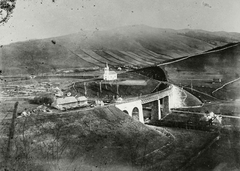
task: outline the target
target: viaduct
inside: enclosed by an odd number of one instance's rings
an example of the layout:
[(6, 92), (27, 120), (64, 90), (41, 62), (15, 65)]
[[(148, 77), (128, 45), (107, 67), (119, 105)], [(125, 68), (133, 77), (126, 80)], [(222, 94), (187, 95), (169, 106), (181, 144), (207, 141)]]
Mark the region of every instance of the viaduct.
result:
[(181, 97), (179, 92), (180, 90), (179, 88), (173, 85), (170, 85), (169, 87), (161, 91), (142, 96), (139, 97), (126, 99), (122, 101), (115, 104), (115, 106), (135, 119), (140, 121), (140, 122), (144, 123), (144, 109), (150, 109), (150, 115), (151, 121), (158, 120), (170, 113), (171, 108), (183, 107), (182, 106), (182, 102)]

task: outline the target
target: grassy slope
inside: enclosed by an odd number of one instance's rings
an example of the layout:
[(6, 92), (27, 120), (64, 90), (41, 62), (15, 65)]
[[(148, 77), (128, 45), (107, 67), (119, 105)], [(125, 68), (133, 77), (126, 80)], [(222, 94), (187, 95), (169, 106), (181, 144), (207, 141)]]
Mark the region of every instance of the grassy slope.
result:
[(240, 80), (237, 80), (237, 81), (225, 86), (217, 91), (213, 93), (215, 94), (214, 95), (218, 97), (222, 97), (226, 99), (240, 99)]
[[(27, 165), (34, 170), (41, 170), (44, 168), (51, 171), (58, 164), (62, 170), (80, 170), (85, 170), (89, 168), (103, 168), (107, 167), (111, 168), (113, 165), (121, 167), (126, 167), (126, 169), (135, 169), (138, 167), (135, 163), (136, 158), (140, 157), (156, 148), (159, 148), (171, 140), (166, 136), (148, 128), (142, 124), (133, 120), (132, 118), (125, 114), (115, 107), (104, 107), (91, 110), (62, 115), (52, 115), (27, 118), (19, 120), (19, 123), (17, 128), (19, 136), (20, 137), (15, 139), (18, 145), (15, 157), (22, 156), (12, 164), (19, 170), (23, 170)], [(23, 134), (22, 129), (25, 125), (25, 130), (24, 134), (26, 143), (25, 149), (19, 150), (23, 147), (20, 139)], [(22, 165), (26, 157), (28, 158), (28, 163)], [(28, 156), (23, 156), (27, 149)]]
[(196, 30), (184, 29), (179, 31), (179, 34), (193, 38), (195, 38), (203, 41), (213, 45), (219, 46), (223, 45), (223, 42), (227, 43), (228, 42), (239, 42), (240, 38), (240, 37), (239, 33), (217, 32), (210, 32), (202, 30)]
[[(154, 129), (148, 127), (139, 122), (134, 121), (131, 117), (114, 107), (96, 108), (92, 110), (77, 112), (72, 112), (68, 114), (39, 116), (33, 116), (19, 119), (16, 128), (16, 135), (14, 141), (13, 159), (10, 165), (17, 170), (75, 170), (153, 170), (166, 170), (170, 171), (183, 166), (189, 159), (193, 156), (208, 142), (213, 138), (212, 134), (196, 131), (173, 130), (160, 128)], [(4, 155), (6, 148), (6, 142), (2, 138), (0, 142)], [(4, 165), (3, 156), (1, 156), (1, 166)]]
[[(204, 41), (205, 37), (196, 31), (191, 36), (181, 33), (183, 32), (169, 29), (160, 29), (139, 25), (137, 26), (131, 26), (105, 31), (85, 32), (64, 36), (39, 40), (33, 40), (15, 43), (1, 47), (0, 57), (2, 62), (1, 67), (5, 74), (24, 74), (28, 73), (33, 74), (44, 72), (49, 72), (58, 68), (73, 68), (77, 67), (81, 68), (85, 68), (97, 66), (102, 66), (107, 61), (113, 65), (122, 65), (124, 60), (126, 61), (126, 65), (135, 64), (137, 60), (142, 60), (141, 65), (145, 66), (165, 60), (198, 53), (209, 50), (216, 47), (216, 45), (224, 45), (227, 43), (237, 41), (229, 35), (227, 35), (208, 36), (208, 41)], [(149, 60), (145, 61), (137, 57), (139, 55), (149, 56)], [(110, 59), (107, 58), (115, 58), (114, 62)], [(118, 64), (116, 57), (120, 59)], [(206, 32), (210, 35), (214, 33)], [(53, 39), (55, 44), (51, 43)], [(123, 52), (128, 52), (125, 54), (121, 53)]]
[[(192, 82), (193, 88), (204, 92), (210, 95), (213, 90), (228, 82), (237, 78), (240, 76), (240, 44), (235, 44), (232, 46), (228, 47), (214, 51), (194, 56), (182, 61), (163, 66), (168, 75), (169, 79), (176, 83), (184, 84), (190, 86), (191, 82), (185, 79), (193, 80)], [(223, 78), (221, 83), (212, 84), (212, 80), (215, 78)], [(239, 86), (234, 86), (230, 89), (234, 89), (235, 92), (239, 91)], [(221, 94), (215, 94), (217, 98), (222, 98)], [(194, 81), (194, 79), (199, 79), (200, 77), (203, 81)], [(206, 87), (202, 87), (203, 84)]]

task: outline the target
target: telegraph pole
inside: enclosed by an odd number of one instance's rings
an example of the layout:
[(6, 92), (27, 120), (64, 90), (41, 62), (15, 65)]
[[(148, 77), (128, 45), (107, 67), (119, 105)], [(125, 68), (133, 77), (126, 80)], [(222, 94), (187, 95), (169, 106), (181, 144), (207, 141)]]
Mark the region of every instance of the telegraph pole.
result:
[(84, 91), (85, 97), (87, 94), (87, 86), (85, 81), (84, 83)]
[(102, 81), (101, 80), (99, 84), (100, 86), (100, 93), (102, 93), (102, 83), (101, 85)]
[(11, 124), (9, 130), (9, 135), (7, 147), (7, 152), (6, 156), (7, 158), (7, 163), (9, 167), (11, 165), (10, 161), (11, 157), (12, 143), (14, 137), (15, 129), (15, 122), (17, 110), (18, 104), (18, 102), (16, 102), (14, 106), (13, 116), (12, 117)]
[(191, 82), (191, 93), (193, 90), (192, 79)]
[(119, 84), (117, 82), (117, 93), (119, 96)]

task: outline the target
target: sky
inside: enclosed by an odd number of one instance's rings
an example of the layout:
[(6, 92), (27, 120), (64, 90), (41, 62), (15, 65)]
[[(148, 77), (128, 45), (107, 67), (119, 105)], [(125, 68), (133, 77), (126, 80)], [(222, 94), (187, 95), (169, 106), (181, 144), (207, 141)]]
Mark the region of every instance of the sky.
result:
[(19, 41), (23, 41), (31, 39), (38, 39), (63, 35), (80, 32), (86, 30), (104, 30), (116, 28), (129, 25), (137, 25), (142, 24), (154, 27), (161, 28), (184, 29), (184, 28), (195, 29), (200, 29), (210, 31), (215, 31), (240, 32), (240, 0), (155, 0), (18, 0), (12, 16), (6, 24), (0, 26), (0, 45), (8, 44)]

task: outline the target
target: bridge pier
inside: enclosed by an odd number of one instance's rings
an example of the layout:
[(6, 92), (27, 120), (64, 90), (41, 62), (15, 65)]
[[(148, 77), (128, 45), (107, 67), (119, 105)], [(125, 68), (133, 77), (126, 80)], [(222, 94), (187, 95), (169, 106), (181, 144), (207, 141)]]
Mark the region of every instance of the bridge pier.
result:
[(155, 121), (160, 120), (165, 116), (170, 113), (169, 98), (169, 96), (165, 96), (164, 98), (159, 99), (149, 103), (152, 103), (151, 108), (151, 121)]
[(163, 101), (162, 103), (163, 111), (163, 115), (165, 115), (161, 117), (163, 117), (170, 113), (169, 97), (170, 96), (167, 96), (163, 98), (162, 101)]
[(159, 103), (158, 102), (159, 100), (155, 101), (152, 102), (151, 113), (151, 121), (155, 121), (159, 120), (159, 104), (158, 106)]
[(156, 121), (161, 119), (162, 117), (162, 111), (161, 107), (162, 109), (161, 100), (159, 99), (153, 102), (152, 103), (151, 117), (151, 121)]
[(162, 117), (161, 104), (161, 103), (160, 99), (157, 100), (158, 104), (158, 119), (160, 120)]

